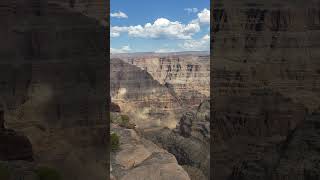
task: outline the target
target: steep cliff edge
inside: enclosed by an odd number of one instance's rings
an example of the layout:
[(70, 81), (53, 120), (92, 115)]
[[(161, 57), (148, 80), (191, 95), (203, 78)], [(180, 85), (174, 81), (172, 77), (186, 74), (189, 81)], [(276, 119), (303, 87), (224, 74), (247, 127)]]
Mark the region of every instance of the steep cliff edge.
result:
[(210, 160), (210, 117), (210, 105), (209, 101), (204, 101), (195, 112), (187, 112), (183, 114), (176, 128), (172, 130), (167, 128), (161, 129), (152, 129), (142, 130), (141, 132), (146, 139), (148, 139), (162, 147), (172, 154), (176, 157), (179, 164), (183, 166), (192, 178), (192, 180), (201, 179), (208, 179), (210, 172), (210, 168), (209, 164)]
[[(113, 179), (120, 180), (139, 180), (143, 179), (154, 180), (165, 180), (169, 179), (186, 180), (190, 180), (189, 176), (182, 167), (178, 164), (176, 159), (174, 156), (163, 149), (160, 148), (152, 142), (140, 137), (134, 129), (129, 129), (122, 127), (115, 123), (111, 125), (111, 132), (116, 134), (119, 138), (120, 143), (119, 148), (114, 151), (110, 153), (111, 159), (111, 175)], [(117, 116), (117, 114), (113, 112), (112, 116)]]

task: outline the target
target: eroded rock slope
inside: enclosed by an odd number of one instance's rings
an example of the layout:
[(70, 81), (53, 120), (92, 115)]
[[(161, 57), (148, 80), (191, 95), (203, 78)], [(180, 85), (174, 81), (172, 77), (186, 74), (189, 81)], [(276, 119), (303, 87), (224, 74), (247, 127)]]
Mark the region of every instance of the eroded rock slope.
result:
[(172, 130), (166, 128), (153, 130), (155, 129), (144, 130), (142, 133), (144, 137), (148, 139), (162, 147), (175, 156), (180, 165), (183, 165), (189, 174), (194, 180), (199, 179), (208, 179), (210, 172), (209, 161), (210, 163), (210, 121), (209, 123), (210, 115), (210, 106), (209, 101), (203, 101), (196, 111), (192, 112), (187, 112), (183, 114), (176, 128)]
[(189, 176), (186, 172), (178, 163), (176, 159), (173, 155), (169, 153), (165, 150), (160, 148), (152, 142), (141, 137), (138, 134), (134, 129), (128, 129), (124, 127), (121, 127), (117, 124), (112, 124), (111, 129), (112, 133), (116, 133), (119, 137), (120, 142), (120, 146), (118, 150), (111, 152), (111, 166), (112, 168), (111, 175), (114, 179), (123, 180), (165, 180), (169, 179), (186, 180), (190, 180)]

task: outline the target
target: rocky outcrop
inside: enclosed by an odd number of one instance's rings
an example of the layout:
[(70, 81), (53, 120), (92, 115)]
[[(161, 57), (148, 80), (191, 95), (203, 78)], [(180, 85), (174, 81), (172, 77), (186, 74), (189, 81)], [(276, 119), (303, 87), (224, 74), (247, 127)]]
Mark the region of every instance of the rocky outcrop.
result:
[(132, 129), (126, 129), (119, 126), (115, 124), (112, 124), (111, 131), (119, 135), (120, 139), (120, 149), (116, 151), (111, 153), (111, 162), (112, 170), (111, 172), (114, 179), (123, 180), (139, 180), (143, 179), (154, 180), (165, 180), (169, 179), (186, 180), (190, 179), (188, 175), (178, 163), (176, 159), (173, 155), (162, 149), (153, 143), (141, 137)]
[(111, 102), (110, 107), (110, 112), (120, 112), (121, 110), (120, 106), (115, 103)]
[(178, 129), (177, 127), (179, 133), (184, 137), (190, 137), (191, 135), (192, 127), (192, 123), (195, 118), (195, 115), (193, 113), (189, 112), (187, 113), (185, 113), (180, 120), (178, 125)]
[(33, 155), (32, 146), (29, 140), (26, 136), (21, 133), (17, 133), (16, 131), (10, 129), (6, 129), (5, 126), (4, 113), (1, 109), (0, 114), (0, 143), (1, 141), (0, 148), (0, 159), (1, 161), (20, 160), (32, 161), (33, 159)]
[(193, 179), (198, 179), (201, 177), (209, 177), (210, 171), (209, 165), (210, 159), (210, 134), (209, 119), (203, 119), (203, 117), (210, 117), (210, 108), (209, 101), (205, 101), (199, 106), (198, 111), (194, 112), (188, 112), (183, 115), (180, 120), (179, 123), (175, 129), (171, 130), (167, 128), (163, 129), (149, 129), (142, 132), (143, 136), (148, 139), (162, 147), (175, 156), (180, 165), (186, 166), (187, 172), (193, 175)]
[[(311, 133), (309, 139), (315, 139), (317, 132), (316, 123), (312, 125), (306, 120), (310, 113), (319, 111), (319, 73), (317, 73), (318, 65), (318, 36), (319, 22), (316, 17), (319, 12), (318, 4), (314, 1), (258, 1), (245, 0), (241, 1), (219, 0), (213, 4), (212, 41), (213, 45), (212, 64), (213, 101), (212, 134), (213, 143), (212, 154), (212, 178), (217, 180), (236, 179), (309, 179), (318, 173), (317, 166), (317, 158), (319, 153), (312, 148), (302, 145), (298, 147), (297, 142), (303, 144), (318, 143), (313, 140), (308, 140), (301, 135)], [(303, 156), (296, 155), (303, 152), (311, 158), (302, 163)], [(297, 175), (305, 170), (307, 175)], [(306, 128), (314, 125), (314, 128)], [(297, 159), (301, 160), (299, 164)]]

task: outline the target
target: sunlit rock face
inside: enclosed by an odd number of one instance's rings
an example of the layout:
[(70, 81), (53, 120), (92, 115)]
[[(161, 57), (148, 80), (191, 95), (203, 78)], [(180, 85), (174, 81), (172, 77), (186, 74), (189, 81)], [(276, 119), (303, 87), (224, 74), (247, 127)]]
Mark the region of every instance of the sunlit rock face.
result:
[(209, 55), (203, 51), (203, 54), (189, 54), (173, 55), (175, 54), (161, 55), (145, 56), (135, 57), (127, 59), (127, 63), (128, 62), (148, 72), (153, 78), (173, 92), (173, 93), (184, 106), (189, 107), (197, 107), (201, 102), (204, 98), (209, 96), (209, 86), (210, 66)]
[(37, 165), (52, 166), (60, 171), (63, 177), (67, 179), (106, 179), (107, 173), (105, 169), (106, 150), (105, 137), (107, 126), (105, 102), (105, 63), (104, 38), (105, 29), (97, 20), (90, 18), (78, 12), (71, 11), (57, 4), (42, 0), (36, 1), (15, 1), (4, 5), (1, 18), (8, 26), (1, 27), (0, 31), (5, 33), (0, 35), (6, 37), (4, 42), (1, 42), (0, 83), (0, 102), (4, 107), (5, 126), (18, 132), (22, 132), (30, 141), (32, 146), (34, 162)]
[[(147, 53), (137, 55), (133, 54), (123, 55), (112, 55), (116, 58), (111, 59), (111, 96), (113, 101), (117, 101), (118, 104), (125, 103), (123, 109), (128, 112), (140, 112), (134, 114), (141, 116), (135, 118), (137, 122), (142, 119), (153, 119), (153, 126), (166, 126), (171, 128), (175, 127), (178, 120), (183, 112), (196, 109), (203, 100), (209, 96), (209, 57), (205, 54), (183, 54), (175, 55), (151, 54)], [(146, 126), (149, 123), (144, 123), (140, 125)]]
[[(319, 76), (318, 70), (319, 46), (319, 4), (314, 1), (253, 1), (249, 0), (237, 1), (222, 0), (214, 2), (212, 25), (211, 23), (213, 48), (212, 61), (213, 93), (214, 115), (212, 119), (213, 127), (213, 156), (211, 157), (213, 166), (213, 178), (218, 180), (235, 179), (279, 179), (283, 178), (296, 179), (309, 179), (320, 174), (316, 167), (318, 163), (306, 158), (298, 168), (293, 154), (303, 151), (317, 160), (318, 154), (313, 146), (303, 150), (296, 146), (298, 142), (307, 143), (306, 137), (310, 137), (313, 144), (319, 144), (315, 139), (319, 128), (309, 129), (312, 123), (316, 127), (317, 121), (306, 121), (311, 114), (319, 111)], [(309, 135), (306, 131), (311, 131)]]
[(142, 179), (159, 180), (175, 179), (180, 180), (190, 180), (189, 176), (185, 170), (180, 166), (174, 156), (150, 141), (144, 138), (139, 136), (136, 131), (132, 129), (128, 129), (121, 127), (116, 124), (111, 124), (111, 131), (115, 133), (119, 136), (120, 144), (119, 149), (111, 152), (111, 163), (112, 169), (111, 173), (114, 178), (122, 180), (138, 180)]
[(123, 112), (129, 113), (131, 118), (136, 124), (139, 127), (165, 126), (174, 127), (176, 123), (175, 120), (175, 112), (181, 111), (182, 109), (178, 102), (165, 86), (161, 85), (158, 81), (154, 80), (148, 72), (125, 62), (120, 59), (111, 59), (110, 68), (111, 73), (110, 80), (110, 90), (112, 101), (118, 104)]

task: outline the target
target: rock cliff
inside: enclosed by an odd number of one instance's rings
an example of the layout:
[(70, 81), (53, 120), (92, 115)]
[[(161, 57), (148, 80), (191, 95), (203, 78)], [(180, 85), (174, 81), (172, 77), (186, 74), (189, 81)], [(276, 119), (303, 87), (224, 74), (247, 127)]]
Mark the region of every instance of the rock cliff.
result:
[(5, 126), (18, 132), (22, 132), (30, 140), (33, 152), (34, 163), (38, 165), (50, 166), (59, 170), (65, 179), (105, 179), (107, 175), (105, 168), (106, 154), (106, 136), (107, 126), (105, 102), (105, 88), (105, 56), (104, 27), (96, 20), (88, 17), (78, 12), (71, 11), (55, 3), (49, 3), (45, 0), (37, 0), (35, 1), (17, 1), (1, 4), (1, 21), (6, 23), (5, 28), (1, 27), (1, 41), (0, 84), (0, 103), (4, 108)]
[[(212, 13), (213, 21), (211, 25), (213, 50), (211, 67), (212, 71), (213, 100), (212, 135), (212, 155), (211, 160), (212, 170), (211, 177), (216, 180), (235, 179), (310, 179), (318, 176), (319, 172), (317, 159), (320, 153), (314, 149), (318, 143), (317, 139), (316, 117), (312, 122), (308, 121), (311, 112), (319, 112), (319, 75), (318, 54), (319, 4), (315, 1), (255, 1), (247, 0), (239, 1), (219, 0), (214, 2)], [(302, 156), (296, 155), (302, 152), (310, 157), (303, 160)], [(302, 144), (299, 148), (298, 143)]]
[(162, 147), (175, 156), (180, 165), (184, 167), (192, 178), (192, 180), (203, 179), (208, 179), (210, 172), (210, 168), (209, 164), (210, 160), (210, 121), (209, 123), (210, 115), (210, 105), (209, 101), (205, 101), (197, 108), (199, 109), (193, 112), (187, 112), (183, 114), (176, 128), (172, 130), (168, 129), (169, 128), (151, 129), (145, 130), (141, 132), (146, 139), (148, 139)]
[(175, 113), (183, 110), (177, 99), (173, 96), (167, 88), (154, 79), (148, 72), (133, 65), (125, 62), (119, 59), (111, 59), (110, 66), (110, 90), (112, 101), (118, 104), (124, 113), (130, 114), (132, 121), (140, 128), (144, 128), (158, 126), (167, 126), (171, 127), (176, 125)]
[(173, 92), (173, 93), (178, 99), (185, 107), (197, 107), (205, 98), (209, 96), (209, 84), (210, 66), (209, 55), (203, 51), (203, 54), (194, 54), (190, 53), (180, 54), (149, 54), (124, 58), (126, 62), (134, 65), (146, 71), (156, 80), (161, 84), (164, 85)]
[[(176, 55), (156, 55), (147, 53), (141, 55), (129, 54), (128, 56), (122, 55), (112, 55), (119, 58), (111, 58), (111, 98), (120, 105), (125, 102), (122, 109), (127, 112), (137, 111), (146, 117), (138, 117), (135, 119), (153, 119), (153, 122), (158, 121), (158, 125), (154, 123), (154, 126), (166, 126), (171, 128), (175, 127), (177, 120), (184, 112), (197, 108), (200, 103), (209, 96), (209, 56), (205, 55), (184, 54)], [(147, 115), (146, 112), (154, 112)], [(138, 120), (135, 123), (139, 125)]]
[(143, 179), (154, 180), (165, 180), (169, 179), (186, 180), (190, 180), (189, 176), (182, 167), (178, 164), (176, 159), (173, 155), (162, 149), (153, 143), (139, 136), (137, 132), (133, 129), (128, 129), (121, 127), (116, 124), (112, 124), (111, 131), (119, 136), (120, 146), (118, 150), (111, 152), (111, 175), (114, 179), (121, 180), (139, 180)]
[[(209, 95), (209, 56), (199, 54), (160, 55), (147, 53), (143, 54), (113, 55), (111, 62), (111, 92), (112, 101), (121, 107), (121, 112), (129, 115), (130, 119), (137, 125), (138, 131), (144, 138), (150, 140), (168, 151), (188, 173), (192, 180), (205, 179), (209, 176), (209, 148), (210, 130), (209, 125), (210, 113), (210, 105), (209, 101), (205, 101)], [(143, 157), (140, 146), (135, 148), (126, 146), (123, 154), (128, 154), (132, 155), (131, 151), (135, 151)], [(151, 161), (153, 162), (162, 162), (161, 156)], [(132, 157), (123, 156), (128, 160)], [(144, 177), (143, 174), (138, 175)], [(149, 171), (149, 169), (142, 168)]]

